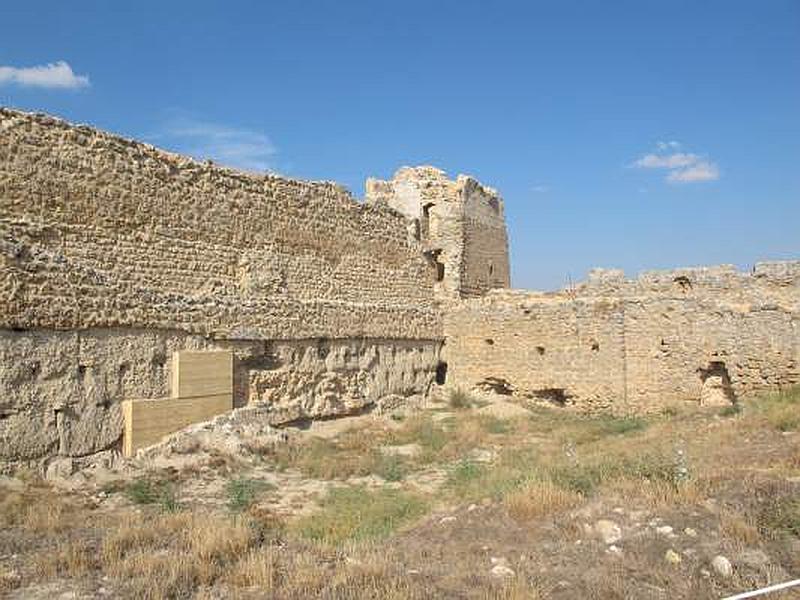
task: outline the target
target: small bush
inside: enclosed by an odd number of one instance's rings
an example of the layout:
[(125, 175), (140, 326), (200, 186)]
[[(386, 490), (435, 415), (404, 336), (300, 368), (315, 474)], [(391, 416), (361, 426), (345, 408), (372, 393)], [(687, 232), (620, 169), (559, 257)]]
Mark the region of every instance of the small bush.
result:
[(448, 480), (448, 485), (452, 487), (461, 487), (483, 476), (486, 471), (486, 467), (469, 460), (460, 460), (450, 472)]
[(274, 489), (275, 486), (266, 482), (259, 480), (244, 478), (232, 479), (226, 484), (225, 488), (228, 498), (228, 508), (233, 512), (242, 512), (251, 506), (259, 493), (267, 490)]
[(408, 462), (401, 457), (394, 455), (387, 455), (377, 452), (371, 472), (389, 482), (398, 482), (404, 480), (409, 470)]
[(670, 418), (674, 418), (680, 415), (680, 411), (678, 407), (674, 405), (669, 405), (671, 406), (666, 406), (661, 410), (661, 414), (665, 417)]
[(416, 443), (421, 446), (429, 458), (434, 458), (447, 444), (450, 438), (447, 432), (442, 428), (441, 424), (435, 423), (427, 416), (419, 415), (411, 418), (406, 422), (402, 430), (395, 434), (392, 442), (398, 444), (403, 444)]
[(621, 435), (632, 432), (644, 430), (647, 426), (647, 421), (639, 417), (631, 416), (604, 419), (602, 429), (604, 433), (614, 435)]
[(587, 466), (578, 465), (571, 467), (563, 467), (553, 470), (550, 475), (554, 483), (562, 488), (585, 497), (591, 496), (597, 488), (608, 476), (603, 466)]
[(509, 513), (514, 518), (520, 520), (530, 520), (546, 515), (576, 507), (582, 502), (583, 497), (581, 493), (561, 487), (552, 481), (545, 479), (533, 479), (518, 489), (509, 493), (505, 500)]
[(154, 502), (157, 496), (153, 484), (149, 480), (139, 479), (130, 483), (125, 491), (125, 493), (129, 500), (135, 504), (149, 504)]
[(800, 498), (790, 497), (778, 497), (767, 503), (760, 512), (757, 520), (759, 528), (763, 531), (775, 534), (786, 534), (800, 537)]
[(475, 402), (472, 396), (467, 392), (461, 389), (454, 389), (449, 392), (448, 402), (451, 408), (458, 409), (462, 409), (471, 408)]
[(130, 483), (124, 491), (129, 500), (135, 504), (159, 504), (164, 511), (173, 512), (179, 510), (180, 506), (176, 498), (174, 487), (168, 482), (158, 481), (154, 481), (147, 479), (139, 479)]
[(513, 426), (509, 420), (500, 418), (490, 415), (482, 415), (478, 421), (485, 432), (497, 435), (509, 433), (513, 430)]
[(332, 488), (322, 504), (322, 510), (298, 521), (295, 525), (297, 532), (303, 537), (329, 544), (336, 544), (348, 540), (360, 540), (385, 537), (401, 526), (424, 514), (428, 508), (426, 502), (418, 496), (398, 490), (388, 489), (369, 491), (362, 486)]
[(741, 405), (737, 403), (735, 403), (728, 406), (723, 407), (719, 412), (719, 416), (724, 417), (730, 417), (735, 416), (741, 414), (742, 410)]

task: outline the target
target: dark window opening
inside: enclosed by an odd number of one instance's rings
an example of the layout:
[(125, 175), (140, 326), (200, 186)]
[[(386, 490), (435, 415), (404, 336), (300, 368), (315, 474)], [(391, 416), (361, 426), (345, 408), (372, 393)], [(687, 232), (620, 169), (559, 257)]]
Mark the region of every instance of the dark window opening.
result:
[(489, 205), (495, 213), (499, 213), (499, 203), (497, 199), (495, 198), (490, 198), (489, 201)]
[(444, 280), (445, 272), (445, 265), (437, 260), (436, 263), (436, 282), (440, 282)]
[(678, 276), (673, 279), (674, 283), (678, 285), (682, 292), (687, 293), (692, 289), (692, 285), (690, 279), (685, 276)]
[(41, 365), (37, 360), (27, 365), (28, 375), (28, 380), (36, 380), (39, 376), (41, 372)]
[(490, 261), (488, 268), (488, 273), (490, 277), (492, 277), (494, 272), (494, 268), (492, 263)]
[(560, 407), (566, 406), (570, 396), (564, 388), (542, 388), (544, 389), (533, 390), (530, 395), (535, 399), (545, 401)]
[(415, 240), (419, 241), (421, 238), (421, 232), (420, 223), (419, 219), (414, 219), (412, 226), (413, 236)]
[(474, 386), (477, 388), (486, 392), (492, 392), (499, 395), (510, 396), (513, 394), (513, 387), (507, 379), (489, 376)]
[(432, 203), (428, 203), (422, 206), (422, 217), (420, 225), (420, 230), (421, 236), (427, 238), (430, 232), (430, 211), (434, 204)]
[(430, 264), (434, 267), (435, 271), (436, 282), (440, 282), (444, 280), (445, 272), (445, 264), (440, 260), (442, 249), (432, 249), (425, 251), (424, 254)]
[(490, 345), (494, 345), (494, 340), (490, 338), (488, 338), (485, 340), (486, 344)]
[(158, 353), (153, 356), (151, 360), (151, 366), (154, 371), (160, 371), (164, 369), (166, 365), (166, 356), (162, 354)]
[(436, 375), (435, 380), (438, 385), (445, 385), (447, 377), (447, 369), (448, 367), (446, 362), (439, 362), (436, 369)]
[[(124, 396), (125, 390), (126, 377), (130, 370), (130, 366), (127, 362), (123, 362), (118, 366), (117, 375), (117, 393)], [(103, 405), (98, 403), (97, 405), (99, 406)]]
[(544, 346), (536, 346), (536, 351), (540, 356), (544, 355), (546, 351)]
[(317, 343), (317, 351), (318, 359), (322, 360), (326, 359), (330, 352), (330, 346), (329, 341), (325, 338), (320, 338)]
[(85, 365), (78, 365), (77, 372), (77, 378), (78, 382), (82, 384), (84, 382), (87, 370), (87, 366)]
[(600, 347), (599, 341), (593, 340), (591, 342), (591, 349), (594, 353), (595, 352), (599, 351)]

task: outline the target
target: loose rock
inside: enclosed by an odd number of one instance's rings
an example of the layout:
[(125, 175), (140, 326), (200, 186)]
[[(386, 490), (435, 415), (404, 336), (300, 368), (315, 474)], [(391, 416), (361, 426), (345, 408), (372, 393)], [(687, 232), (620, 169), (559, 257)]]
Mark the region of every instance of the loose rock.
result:
[(726, 578), (731, 576), (733, 571), (732, 566), (728, 558), (722, 555), (718, 555), (712, 560), (711, 564), (717, 574), (721, 576)]
[(595, 533), (607, 544), (614, 544), (622, 538), (622, 532), (620, 526), (615, 522), (610, 520), (603, 519), (596, 521), (594, 528)]

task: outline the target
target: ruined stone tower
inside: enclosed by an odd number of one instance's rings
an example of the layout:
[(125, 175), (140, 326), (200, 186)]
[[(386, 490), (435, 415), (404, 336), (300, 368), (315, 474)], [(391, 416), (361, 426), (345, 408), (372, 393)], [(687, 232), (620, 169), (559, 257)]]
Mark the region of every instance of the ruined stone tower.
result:
[(510, 286), (508, 244), (502, 199), (496, 191), (481, 184), (472, 177), (461, 175), (454, 181), (448, 179), (444, 171), (428, 166), (400, 168), (391, 181), (368, 179), (366, 185), (366, 199), (368, 203), (384, 203), (401, 213), (409, 220), (409, 236), (420, 243), (435, 272), (434, 292), (440, 298), (459, 298), (479, 296), (494, 288), (506, 288)]

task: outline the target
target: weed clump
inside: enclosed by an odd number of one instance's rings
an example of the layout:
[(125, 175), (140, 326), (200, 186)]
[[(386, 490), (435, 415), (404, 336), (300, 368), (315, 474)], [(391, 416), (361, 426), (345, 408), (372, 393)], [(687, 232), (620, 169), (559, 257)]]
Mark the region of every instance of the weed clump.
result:
[(474, 404), (474, 400), (469, 393), (459, 388), (450, 390), (448, 397), (449, 406), (454, 409), (464, 409), (471, 408)]
[(152, 504), (158, 504), (165, 512), (174, 512), (180, 509), (180, 505), (177, 500), (174, 487), (171, 483), (164, 481), (155, 481), (148, 479), (137, 479), (130, 483), (125, 489), (125, 494), (132, 503), (141, 505)]
[(239, 478), (228, 481), (225, 488), (228, 499), (228, 507), (231, 512), (242, 512), (252, 505), (259, 493), (270, 490), (275, 489), (275, 486), (266, 482), (260, 480), (245, 478)]
[(427, 503), (420, 497), (412, 493), (391, 489), (382, 489), (375, 491), (370, 491), (361, 486), (333, 488), (324, 500), (320, 511), (300, 520), (295, 527), (300, 536), (328, 544), (335, 544), (350, 540), (361, 540), (386, 537), (399, 527), (408, 523), (427, 512)]

